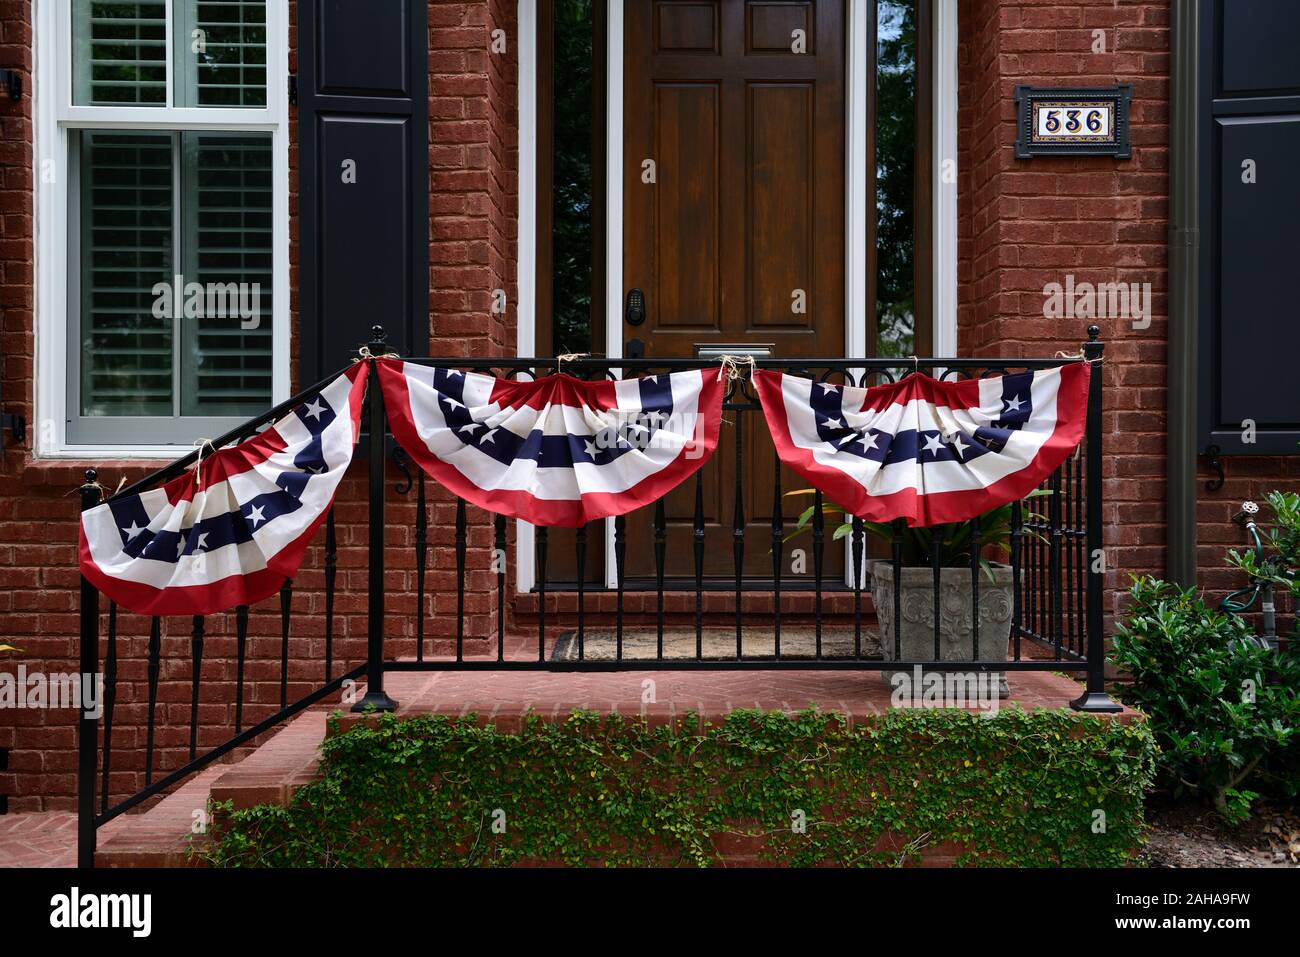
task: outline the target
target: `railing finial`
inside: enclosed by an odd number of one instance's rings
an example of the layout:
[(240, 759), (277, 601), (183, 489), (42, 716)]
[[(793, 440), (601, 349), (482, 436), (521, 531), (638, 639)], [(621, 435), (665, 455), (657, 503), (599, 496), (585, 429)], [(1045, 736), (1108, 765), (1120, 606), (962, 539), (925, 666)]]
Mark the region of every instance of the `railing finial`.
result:
[(374, 324), (371, 329), (371, 343), (384, 343), (386, 340), (386, 333), (383, 326), (378, 324)]
[(1104, 350), (1104, 343), (1099, 339), (1101, 330), (1099, 326), (1094, 324), (1089, 326), (1087, 331), (1089, 339), (1082, 347), (1084, 358), (1091, 362), (1096, 362), (1101, 360)]

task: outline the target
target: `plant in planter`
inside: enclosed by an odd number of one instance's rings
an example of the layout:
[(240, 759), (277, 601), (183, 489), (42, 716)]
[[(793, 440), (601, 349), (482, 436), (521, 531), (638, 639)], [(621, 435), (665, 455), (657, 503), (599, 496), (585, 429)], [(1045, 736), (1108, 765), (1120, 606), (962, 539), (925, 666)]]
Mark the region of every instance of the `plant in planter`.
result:
[[(900, 622), (895, 634), (895, 570), (892, 560), (867, 561), (874, 604), (881, 628), (881, 646), (886, 660), (971, 660), (975, 659), (973, 555), (982, 570), (979, 585), (979, 661), (1006, 662), (1013, 606), (1013, 577), (1011, 567), (996, 558), (1009, 557), (1014, 505), (1007, 504), (978, 517), (978, 538), (970, 521), (915, 528), (905, 526), (899, 529), (900, 559), (898, 590)], [(853, 518), (838, 504), (823, 502), (822, 514), (842, 517), (831, 538), (836, 541), (853, 534)], [(893, 524), (863, 521), (863, 531), (893, 544), (895, 532)], [(804, 509), (787, 541), (811, 530), (816, 505)], [(935, 654), (935, 552), (939, 568), (939, 654)], [(998, 673), (999, 696), (1009, 695), (1005, 673)], [(1021, 520), (1042, 521), (1044, 516), (1024, 509)], [(806, 489), (785, 493), (794, 497), (814, 495), (816, 490)], [(1031, 491), (1029, 499), (1052, 494), (1047, 489)], [(886, 681), (895, 673), (885, 672)]]

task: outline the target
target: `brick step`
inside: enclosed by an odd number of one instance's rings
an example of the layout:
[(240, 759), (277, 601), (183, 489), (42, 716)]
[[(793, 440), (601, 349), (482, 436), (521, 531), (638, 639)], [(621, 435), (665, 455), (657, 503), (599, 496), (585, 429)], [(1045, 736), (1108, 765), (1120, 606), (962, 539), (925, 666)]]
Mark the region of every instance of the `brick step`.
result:
[(217, 764), (204, 769), (163, 800), (142, 813), (122, 815), (111, 835), (102, 840), (95, 857), (97, 867), (171, 867), (202, 866), (192, 855), (193, 848), (202, 844), (203, 837), (193, 835), (196, 811), (207, 809), (209, 802), (232, 801), (235, 811), (264, 803), (285, 804), (296, 788), (315, 778), (319, 757), (319, 746), (325, 735), (327, 711), (310, 711), (294, 718), (268, 741), (237, 764)]

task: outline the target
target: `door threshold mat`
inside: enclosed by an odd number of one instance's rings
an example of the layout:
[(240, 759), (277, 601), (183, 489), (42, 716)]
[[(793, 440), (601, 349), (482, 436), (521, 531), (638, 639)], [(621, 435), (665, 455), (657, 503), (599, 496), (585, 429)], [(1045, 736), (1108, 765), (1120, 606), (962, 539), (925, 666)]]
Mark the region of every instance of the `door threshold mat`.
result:
[[(821, 658), (879, 660), (883, 658), (877, 634), (865, 628), (861, 630), (861, 654), (856, 656), (853, 626), (823, 626), (821, 637)], [(782, 626), (781, 635), (781, 660), (812, 660), (816, 659), (816, 631), (812, 625)], [(720, 661), (736, 659), (736, 637), (734, 627), (708, 626), (703, 629), (700, 659)], [(622, 658), (631, 661), (657, 659), (658, 637), (656, 628), (637, 626), (623, 629)], [(697, 636), (694, 627), (671, 626), (663, 630), (663, 659), (668, 660), (693, 660), (697, 658)], [(583, 641), (583, 660), (609, 661), (617, 659), (617, 637), (614, 628), (586, 628)], [(742, 630), (742, 652), (744, 658), (773, 658), (775, 654), (774, 636), (771, 629), (766, 627)], [(578, 638), (575, 629), (561, 633), (552, 651), (551, 660), (561, 662), (578, 661)]]

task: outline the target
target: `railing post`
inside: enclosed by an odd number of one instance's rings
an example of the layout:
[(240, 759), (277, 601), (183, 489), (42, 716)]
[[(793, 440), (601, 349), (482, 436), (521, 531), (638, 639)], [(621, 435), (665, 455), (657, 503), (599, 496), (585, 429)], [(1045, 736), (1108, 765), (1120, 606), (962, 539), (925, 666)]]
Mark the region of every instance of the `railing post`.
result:
[[(367, 386), (369, 446), (369, 537), (367, 691), (363, 698), (353, 705), (352, 711), (394, 711), (398, 704), (384, 692), (384, 656), (385, 578), (384, 574), (385, 542), (384, 530), (385, 507), (386, 418), (377, 369), (372, 365)], [(386, 351), (385, 334), (381, 326), (372, 326), (372, 340), (369, 344), (370, 353), (378, 355)]]
[(1093, 363), (1089, 389), (1086, 428), (1086, 560), (1088, 564), (1087, 589), (1087, 683), (1085, 693), (1070, 703), (1073, 709), (1088, 712), (1117, 712), (1123, 709), (1105, 692), (1105, 654), (1103, 628), (1104, 563), (1098, 560), (1102, 557), (1102, 394), (1103, 366), (1101, 362), (1104, 346), (1099, 340), (1100, 328), (1094, 324), (1088, 328), (1089, 341), (1082, 346), (1085, 360)]
[[(77, 867), (93, 868), (96, 845), (95, 802), (95, 778), (97, 759), (97, 719), (89, 715), (84, 705), (86, 697), (83, 693), (83, 706), (80, 711), (78, 725), (78, 772), (77, 776), (78, 800)], [(99, 594), (96, 587), (82, 575), (80, 590), (80, 680), (96, 680), (99, 608)], [(85, 471), (85, 483), (81, 488), (81, 510), (86, 511), (101, 503), (101, 489), (97, 481), (97, 469), (91, 468)]]

